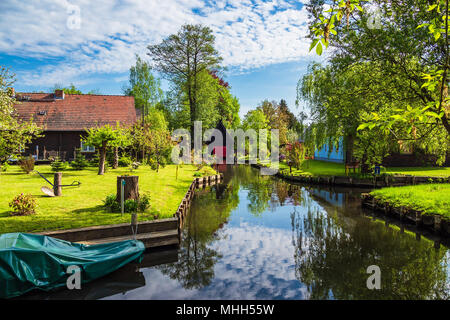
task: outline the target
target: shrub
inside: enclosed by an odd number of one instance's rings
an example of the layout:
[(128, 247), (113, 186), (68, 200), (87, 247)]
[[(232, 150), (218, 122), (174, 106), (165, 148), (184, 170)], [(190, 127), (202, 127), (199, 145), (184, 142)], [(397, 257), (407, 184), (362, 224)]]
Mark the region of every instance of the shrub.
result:
[[(131, 199), (126, 200), (124, 203), (124, 212), (126, 213), (143, 212), (150, 207), (150, 197), (148, 194), (144, 194), (138, 201)], [(110, 212), (116, 213), (121, 211), (121, 207), (120, 202), (116, 201), (116, 194), (112, 194), (107, 196), (103, 202), (106, 209)]]
[(120, 156), (118, 163), (119, 167), (127, 167), (131, 166), (133, 162), (131, 158), (127, 156), (122, 156), (121, 158)]
[(0, 172), (5, 172), (9, 169), (10, 165), (6, 162), (0, 165)]
[(27, 157), (24, 157), (20, 159), (19, 159), (18, 163), (21, 169), (27, 173), (28, 174), (32, 172), (34, 170), (35, 162), (34, 158), (31, 156)]
[(77, 152), (76, 157), (70, 164), (71, 167), (76, 170), (82, 170), (88, 166), (89, 164), (84, 155), (80, 153), (78, 153)]
[(150, 196), (149, 194), (145, 194), (141, 196), (138, 203), (138, 208), (139, 212), (145, 212), (150, 206)]
[(67, 162), (62, 162), (59, 157), (55, 157), (54, 161), (52, 161), (51, 166), (51, 170), (55, 172), (59, 172), (64, 171), (67, 167), (68, 166)]
[(24, 195), (22, 192), (21, 194), (16, 196), (9, 204), (9, 208), (10, 206), (13, 210), (14, 211), (10, 214), (13, 215), (18, 215), (22, 216), (25, 215), (29, 215), (35, 213), (36, 205), (36, 200), (30, 194)]
[(89, 162), (90, 165), (93, 166), (98, 167), (99, 163), (99, 156), (98, 152), (96, 153), (95, 153), (92, 157)]
[(124, 212), (129, 213), (134, 213), (138, 211), (138, 207), (139, 205), (138, 201), (131, 199), (127, 199), (129, 200), (125, 200), (124, 205)]

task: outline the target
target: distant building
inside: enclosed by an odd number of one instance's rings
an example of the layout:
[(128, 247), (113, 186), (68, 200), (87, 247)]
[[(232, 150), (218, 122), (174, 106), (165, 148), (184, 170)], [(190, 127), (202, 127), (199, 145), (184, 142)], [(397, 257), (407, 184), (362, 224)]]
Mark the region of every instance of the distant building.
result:
[(83, 153), (89, 156), (95, 152), (95, 148), (84, 145), (81, 140), (82, 136), (86, 135), (86, 129), (107, 124), (114, 125), (118, 122), (122, 125), (127, 126), (134, 124), (137, 120), (134, 102), (134, 97), (128, 96), (64, 94), (63, 90), (55, 90), (55, 93), (21, 93), (16, 95), (17, 104), (15, 106), (16, 111), (19, 118), (26, 121), (31, 119), (43, 129), (43, 137), (35, 139), (27, 148), (23, 154), (32, 155), (38, 159), (45, 159), (57, 155), (66, 161), (74, 158), (75, 151), (79, 149)]
[(345, 159), (345, 155), (344, 148), (343, 139), (342, 136), (339, 140), (338, 146), (337, 148), (333, 148), (329, 151), (329, 146), (328, 144), (324, 144), (320, 149), (316, 149), (314, 154), (314, 158), (315, 160), (319, 160), (340, 163), (344, 163)]

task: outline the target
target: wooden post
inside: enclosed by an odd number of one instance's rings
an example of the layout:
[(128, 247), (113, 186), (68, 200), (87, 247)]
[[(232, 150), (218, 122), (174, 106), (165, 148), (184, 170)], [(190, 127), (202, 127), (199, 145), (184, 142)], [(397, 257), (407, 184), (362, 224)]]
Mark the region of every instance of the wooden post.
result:
[(57, 196), (61, 196), (62, 194), (62, 186), (61, 188), (62, 182), (62, 172), (56, 172), (54, 175), (54, 184), (53, 182), (54, 188), (54, 195)]
[(125, 180), (124, 195), (124, 200), (132, 199), (137, 200), (139, 199), (138, 178), (140, 177), (136, 176), (117, 176), (117, 188), (116, 199), (119, 203), (121, 199), (121, 183), (122, 179)]

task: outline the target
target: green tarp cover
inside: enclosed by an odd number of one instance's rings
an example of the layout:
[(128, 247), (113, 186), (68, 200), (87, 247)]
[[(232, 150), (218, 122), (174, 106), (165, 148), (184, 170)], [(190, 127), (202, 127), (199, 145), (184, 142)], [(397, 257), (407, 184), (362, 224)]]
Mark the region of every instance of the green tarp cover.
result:
[(47, 291), (54, 288), (66, 285), (68, 277), (72, 275), (67, 273), (68, 266), (78, 266), (81, 270), (81, 283), (85, 283), (110, 273), (135, 260), (142, 258), (145, 247), (142, 242), (134, 240), (88, 246), (41, 235), (20, 233), (0, 234), (0, 298), (9, 298), (18, 296), (34, 289), (39, 289)]

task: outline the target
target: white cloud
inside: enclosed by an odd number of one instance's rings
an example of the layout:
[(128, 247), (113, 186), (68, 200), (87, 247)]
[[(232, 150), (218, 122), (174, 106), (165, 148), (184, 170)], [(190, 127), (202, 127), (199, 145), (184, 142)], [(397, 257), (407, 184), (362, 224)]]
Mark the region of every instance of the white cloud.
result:
[[(198, 0), (124, 0), (120, 1), (102, 0), (93, 1), (85, 0), (37, 0), (29, 3), (19, 0), (3, 0), (0, 4), (0, 52), (25, 58), (41, 59), (45, 65), (37, 69), (18, 72), (19, 80), (26, 85), (51, 85), (55, 83), (86, 82), (89, 77), (95, 74), (113, 74), (126, 72), (133, 63), (135, 53), (145, 56), (147, 44), (159, 42), (163, 38), (177, 31), (183, 23), (201, 23), (211, 26), (216, 36), (216, 46), (224, 59), (224, 64), (234, 70), (243, 71), (275, 63), (297, 60), (308, 55), (308, 42), (304, 37), (307, 31), (306, 23), (307, 19), (306, 10), (296, 8), (286, 0), (275, 0), (271, 1), (255, 0), (202, 1)], [(80, 7), (80, 28), (71, 30), (67, 25), (68, 19), (74, 19), (74, 12), (68, 11), (71, 4)]]

